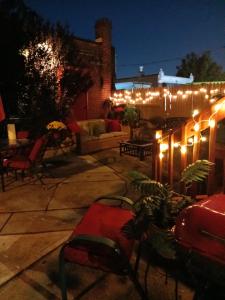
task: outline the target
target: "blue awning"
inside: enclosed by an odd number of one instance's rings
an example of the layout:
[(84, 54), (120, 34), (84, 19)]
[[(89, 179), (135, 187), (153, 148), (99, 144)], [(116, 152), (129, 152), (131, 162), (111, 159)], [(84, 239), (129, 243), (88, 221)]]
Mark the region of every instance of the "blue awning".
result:
[(115, 86), (116, 90), (126, 90), (124, 89), (128, 90), (142, 88), (150, 88), (151, 86), (151, 84), (142, 83), (128, 82), (121, 82), (119, 83), (115, 83)]

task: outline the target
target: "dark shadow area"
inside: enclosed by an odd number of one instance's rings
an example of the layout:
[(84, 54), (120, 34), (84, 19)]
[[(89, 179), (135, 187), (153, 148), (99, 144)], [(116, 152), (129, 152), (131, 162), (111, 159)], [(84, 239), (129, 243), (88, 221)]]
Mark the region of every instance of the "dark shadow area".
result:
[(95, 168), (100, 166), (100, 164), (98, 163), (87, 162), (86, 160), (82, 158), (71, 154), (70, 156), (57, 157), (53, 159), (49, 159), (45, 161), (46, 167), (46, 171), (50, 173), (50, 177), (56, 178), (60, 178), (67, 177), (73, 175), (79, 174), (86, 171), (95, 169)]

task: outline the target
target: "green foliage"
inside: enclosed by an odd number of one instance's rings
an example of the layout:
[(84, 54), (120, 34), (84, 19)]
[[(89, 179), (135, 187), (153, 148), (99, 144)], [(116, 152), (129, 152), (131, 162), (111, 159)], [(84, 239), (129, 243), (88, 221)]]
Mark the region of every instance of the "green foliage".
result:
[[(178, 214), (181, 210), (194, 202), (195, 200), (184, 194), (179, 194), (173, 191), (168, 184), (162, 184), (159, 182), (152, 180), (147, 176), (136, 171), (133, 171), (128, 174), (131, 180), (131, 186), (140, 193), (140, 199), (134, 204), (133, 209), (135, 214), (135, 218), (123, 226), (123, 232), (129, 237), (140, 239), (144, 232), (151, 230), (150, 231), (150, 242), (154, 248), (164, 256), (167, 257), (173, 257), (175, 254), (169, 228), (174, 225)], [(189, 185), (193, 182), (200, 182), (206, 178), (210, 169), (213, 164), (206, 160), (199, 160), (188, 166), (182, 173), (182, 177), (181, 181), (188, 185)], [(152, 228), (154, 228), (154, 233), (151, 232)]]
[(213, 163), (207, 160), (197, 160), (196, 162), (191, 164), (184, 169), (181, 175), (181, 181), (185, 183), (187, 185), (193, 182), (200, 182), (204, 180), (207, 176), (209, 172), (211, 167), (212, 167)]
[(188, 77), (192, 73), (195, 81), (210, 81), (225, 80), (225, 74), (222, 67), (215, 62), (213, 60), (209, 51), (205, 51), (202, 55), (197, 55), (197, 54), (192, 52), (192, 53), (186, 55), (186, 56), (182, 61), (180, 66), (177, 66), (177, 76), (181, 76)]
[(32, 121), (31, 125), (35, 125), (37, 129), (44, 128), (49, 121), (65, 118), (78, 95), (89, 88), (92, 83), (88, 73), (82, 71), (88, 62), (84, 62), (77, 46), (75, 42), (74, 37), (67, 28), (59, 24), (51, 25), (30, 9), (25, 5), (23, 0), (2, 0), (0, 3), (0, 39), (1, 43), (0, 52), (0, 58), (1, 72), (0, 76), (1, 92), (5, 101), (7, 114), (9, 116), (13, 114), (22, 117), (29, 117)]
[(133, 138), (133, 129), (136, 127), (139, 120), (140, 119), (139, 112), (136, 107), (132, 106), (127, 106), (124, 111), (123, 121), (127, 124), (129, 125), (130, 129), (130, 139), (132, 142)]
[[(136, 203), (134, 207), (135, 211), (139, 213), (146, 206), (144, 213), (148, 213), (149, 216), (151, 216), (152, 221), (160, 227), (167, 228), (171, 224), (173, 224), (179, 211), (188, 205), (190, 205), (194, 200), (190, 197), (186, 195), (176, 193), (172, 190), (168, 184), (162, 184), (159, 182), (152, 180), (147, 176), (136, 171), (131, 171), (129, 175), (131, 179), (131, 184), (133, 188), (141, 194), (140, 200)], [(197, 160), (196, 162), (188, 166), (182, 173), (181, 182), (184, 182), (187, 186), (194, 182), (200, 182), (204, 180), (207, 176), (213, 163), (212, 163), (207, 160)]]

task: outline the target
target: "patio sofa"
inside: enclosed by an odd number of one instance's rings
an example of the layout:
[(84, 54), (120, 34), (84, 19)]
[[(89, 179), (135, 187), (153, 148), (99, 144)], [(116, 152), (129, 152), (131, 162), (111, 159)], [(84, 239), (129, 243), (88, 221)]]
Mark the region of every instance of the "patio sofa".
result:
[(95, 152), (100, 150), (107, 149), (119, 146), (119, 142), (124, 141), (129, 139), (129, 129), (121, 125), (118, 120), (90, 119), (91, 120), (79, 121), (76, 123), (80, 126), (80, 131), (77, 135), (77, 150), (78, 154), (85, 154)]

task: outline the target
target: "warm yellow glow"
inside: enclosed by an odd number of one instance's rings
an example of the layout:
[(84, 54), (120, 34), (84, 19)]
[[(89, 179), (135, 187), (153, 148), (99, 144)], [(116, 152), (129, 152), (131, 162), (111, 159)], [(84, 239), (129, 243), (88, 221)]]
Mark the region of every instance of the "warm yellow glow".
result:
[(29, 55), (29, 50), (28, 49), (24, 49), (22, 52), (22, 55), (27, 59)]
[(196, 136), (194, 136), (194, 143), (197, 143), (198, 141), (198, 137)]
[(202, 135), (201, 140), (203, 142), (207, 141), (207, 139), (204, 135), (203, 137)]
[(194, 140), (193, 138), (189, 138), (188, 141), (189, 143), (193, 144)]
[(215, 126), (215, 120), (213, 119), (209, 119), (208, 123), (210, 127), (210, 128), (214, 128)]
[(181, 148), (181, 153), (184, 154), (187, 152), (187, 147), (184, 145), (182, 145)]
[(168, 150), (168, 144), (164, 143), (160, 144), (160, 151), (163, 152), (167, 150)]
[(200, 127), (199, 123), (197, 123), (194, 125), (194, 129), (196, 132), (199, 131)]
[(194, 95), (197, 95), (199, 92), (198, 91), (194, 91)]
[(178, 148), (179, 146), (179, 142), (178, 144), (177, 142), (173, 144), (174, 148)]
[(156, 139), (160, 139), (162, 136), (162, 130), (157, 130), (155, 136)]
[(164, 157), (163, 153), (160, 153), (159, 156), (160, 160), (161, 159)]
[(192, 117), (194, 117), (199, 114), (199, 110), (197, 109), (195, 109), (192, 114)]
[(209, 95), (207, 95), (209, 94), (205, 95), (205, 99), (209, 99)]
[(214, 108), (216, 112), (218, 111), (222, 108), (222, 104), (220, 103), (218, 104), (216, 104)]

